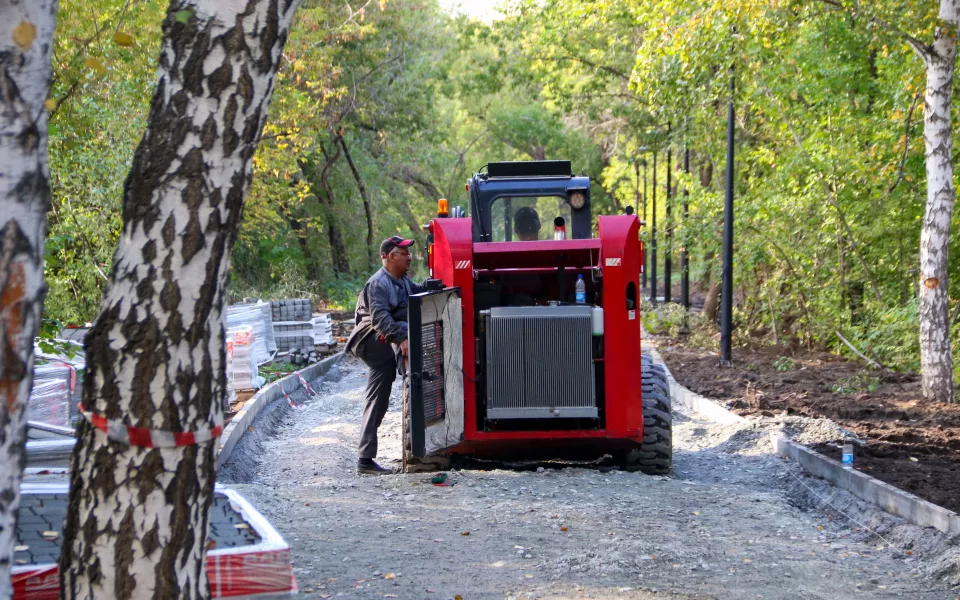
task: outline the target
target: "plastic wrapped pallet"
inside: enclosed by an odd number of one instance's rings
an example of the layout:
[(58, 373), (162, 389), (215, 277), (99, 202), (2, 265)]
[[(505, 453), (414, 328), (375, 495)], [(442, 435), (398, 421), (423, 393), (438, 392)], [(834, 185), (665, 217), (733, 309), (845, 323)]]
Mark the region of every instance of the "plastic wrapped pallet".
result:
[(259, 376), (258, 365), (255, 359), (256, 337), (252, 325), (243, 325), (228, 331), (227, 338), (227, 371), (228, 387), (233, 397), (236, 390), (258, 388), (264, 383), (264, 379)]
[(333, 334), (333, 322), (329, 313), (322, 313), (314, 316), (312, 320), (313, 326), (313, 335), (315, 344), (322, 344), (331, 345), (334, 343)]
[(268, 302), (258, 301), (255, 305), (260, 309), (264, 320), (264, 342), (268, 352), (272, 354), (277, 351), (277, 347), (275, 341), (273, 333), (272, 316), (271, 304)]
[(269, 350), (266, 342), (267, 338), (267, 328), (271, 329), (272, 336), (272, 320), (268, 319), (264, 310), (259, 304), (238, 304), (229, 306), (226, 311), (225, 324), (228, 336), (232, 332), (240, 331), (247, 327), (251, 327), (253, 338), (251, 349), (253, 359), (257, 365), (262, 364), (270, 359), (273, 351)]
[(43, 381), (47, 373), (56, 373), (58, 377), (64, 378), (69, 375), (71, 397), (68, 403), (69, 407), (69, 427), (76, 423), (80, 417), (79, 411), (86, 365), (85, 356), (81, 342), (62, 340), (62, 346), (56, 346), (52, 349), (41, 347), (38, 343), (34, 343), (34, 352), (39, 364), (35, 367), (34, 382)]
[(72, 366), (64, 363), (35, 365), (34, 370), (34, 379), (28, 403), (28, 420), (66, 427), (72, 427), (71, 407), (76, 381), (76, 371)]

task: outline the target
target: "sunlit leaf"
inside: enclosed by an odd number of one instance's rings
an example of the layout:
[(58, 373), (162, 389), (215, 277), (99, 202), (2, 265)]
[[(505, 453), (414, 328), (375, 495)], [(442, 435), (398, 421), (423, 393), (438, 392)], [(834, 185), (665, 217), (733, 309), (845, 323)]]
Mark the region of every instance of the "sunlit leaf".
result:
[(133, 46), (134, 40), (133, 36), (127, 33), (118, 31), (113, 37), (114, 42), (118, 45), (122, 47), (129, 47)]

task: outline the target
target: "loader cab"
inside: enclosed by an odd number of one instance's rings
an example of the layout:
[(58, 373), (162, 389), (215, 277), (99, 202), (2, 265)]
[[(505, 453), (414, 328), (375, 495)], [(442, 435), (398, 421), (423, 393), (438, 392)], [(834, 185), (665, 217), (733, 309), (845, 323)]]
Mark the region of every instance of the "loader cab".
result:
[[(468, 183), (472, 217), (474, 242), (501, 242), (554, 240), (562, 218), (565, 239), (588, 239), (592, 237), (592, 225), (589, 177), (573, 176), (570, 161), (488, 162), (485, 171), (475, 174)], [(531, 231), (534, 221), (538, 227)]]

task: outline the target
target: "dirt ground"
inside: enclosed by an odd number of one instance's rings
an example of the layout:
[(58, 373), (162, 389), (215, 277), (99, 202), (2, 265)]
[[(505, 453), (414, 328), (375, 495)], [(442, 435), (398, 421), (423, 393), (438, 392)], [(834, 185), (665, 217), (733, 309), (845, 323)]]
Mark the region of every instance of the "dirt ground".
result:
[[(433, 487), (427, 475), (357, 476), (354, 469), (365, 372), (360, 364), (347, 363), (322, 384), (320, 392), (300, 409), (280, 408), (266, 411), (240, 443), (217, 480), (237, 488), (259, 508), (291, 545), (301, 592), (318, 598), (475, 600), (551, 598), (644, 599), (823, 599), (870, 598), (955, 599), (956, 556), (945, 536), (907, 524), (801, 472), (772, 454), (766, 421), (732, 426), (703, 422), (675, 407), (675, 472), (664, 477), (551, 464), (530, 470), (466, 470), (450, 472), (451, 487)], [(382, 429), (380, 461), (389, 464), (400, 459), (398, 387)], [(813, 440), (835, 439), (838, 433), (819, 420), (791, 417), (791, 426)]]
[[(662, 355), (678, 382), (697, 393), (721, 401), (740, 415), (794, 415), (829, 418), (856, 435), (861, 443), (855, 445), (855, 468), (948, 509), (960, 512), (960, 405), (922, 402), (919, 376), (869, 369), (863, 365), (821, 352), (809, 352), (794, 356), (781, 349), (734, 349), (734, 367), (720, 367), (717, 354), (661, 341)], [(839, 443), (809, 444), (828, 456), (839, 460), (841, 452)]]

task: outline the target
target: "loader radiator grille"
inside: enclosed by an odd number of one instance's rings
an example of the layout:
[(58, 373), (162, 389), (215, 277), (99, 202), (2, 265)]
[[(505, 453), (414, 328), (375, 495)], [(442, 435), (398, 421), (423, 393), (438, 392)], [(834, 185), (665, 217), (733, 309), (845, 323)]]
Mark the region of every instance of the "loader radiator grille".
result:
[(443, 331), (442, 322), (435, 322), (422, 327), (421, 334), (423, 355), (422, 392), (424, 421), (426, 425), (443, 420), (445, 413), (443, 354)]
[(491, 419), (565, 418), (596, 418), (598, 414), (595, 397), (592, 345), (591, 311), (589, 307), (524, 307), (520, 308), (493, 308), (490, 313), (487, 331), (487, 417)]

